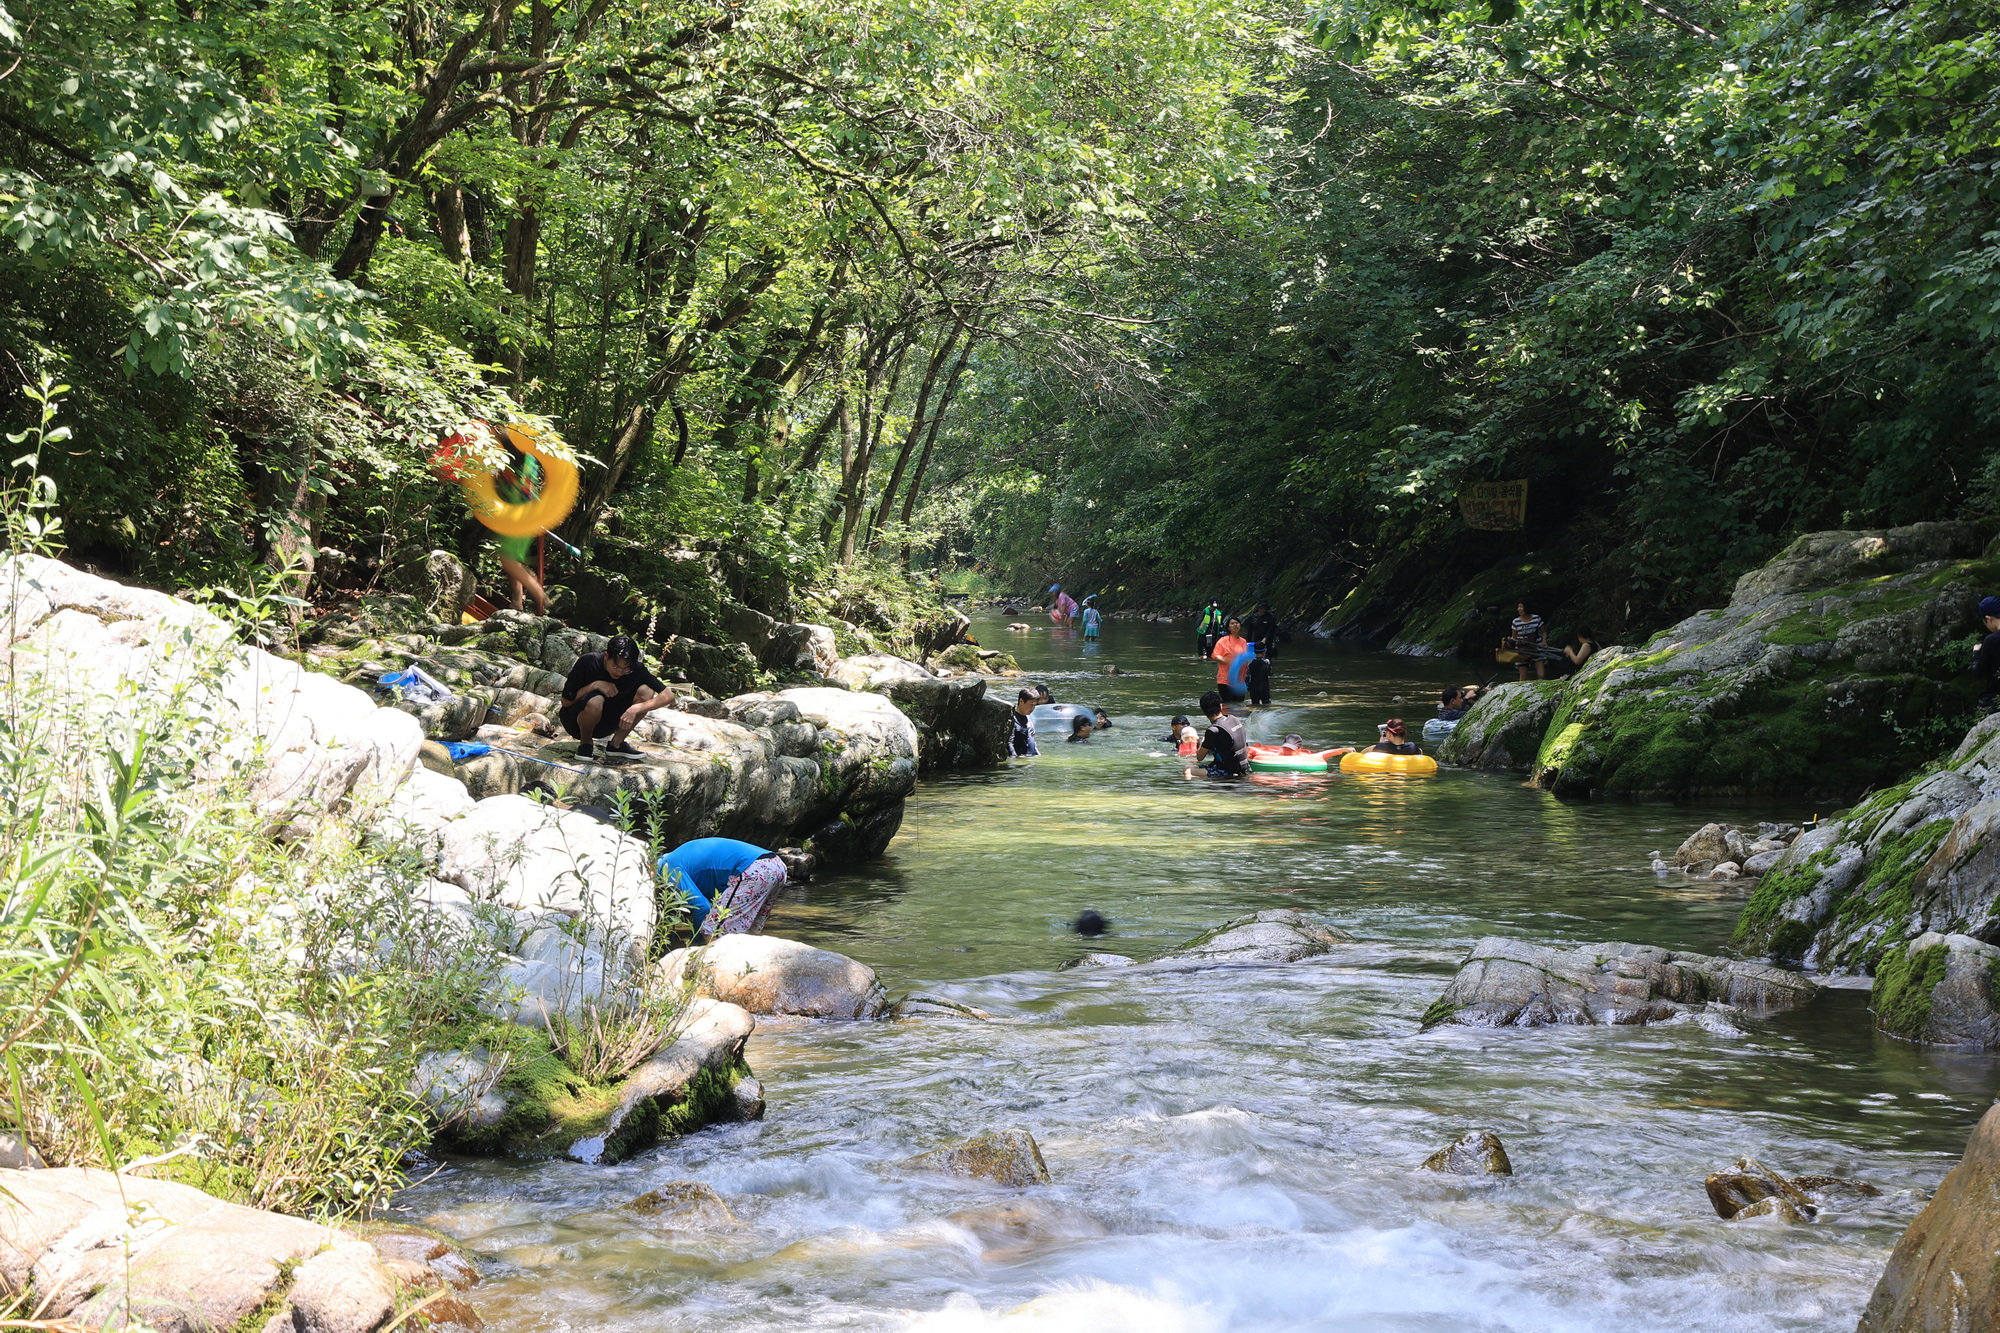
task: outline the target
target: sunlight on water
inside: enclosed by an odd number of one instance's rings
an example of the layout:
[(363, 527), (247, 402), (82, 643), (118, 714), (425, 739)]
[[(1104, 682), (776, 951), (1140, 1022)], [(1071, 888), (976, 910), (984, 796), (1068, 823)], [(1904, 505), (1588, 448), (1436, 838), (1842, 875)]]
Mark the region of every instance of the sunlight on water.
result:
[[(911, 1330), (923, 1333), (1196, 1333), (1851, 1329), (1897, 1235), (1957, 1154), (1997, 1083), (1992, 1059), (1923, 1053), (1871, 1035), (1862, 992), (1832, 991), (1806, 1010), (1766, 1021), (1510, 1032), (1416, 1028), (1470, 941), (1489, 931), (1549, 942), (1615, 939), (1720, 951), (1746, 891), (1654, 877), (1647, 860), (1707, 818), (1797, 818), (1805, 810), (1562, 804), (1504, 774), (1186, 782), (1159, 737), (1209, 679), (1181, 630), (1111, 621), (1100, 649), (1046, 631), (1014, 636), (993, 622), (978, 631), (1050, 680), (1059, 699), (1107, 707), (1117, 725), (1081, 746), (1046, 737), (1043, 758), (925, 783), (883, 862), (791, 892), (770, 929), (860, 957), (890, 984), (979, 1006), (994, 1023), (766, 1024), (749, 1048), (771, 1106), (764, 1123), (717, 1127), (608, 1169), (558, 1162), (459, 1164), (401, 1197), (399, 1207), (460, 1237), (487, 1267), (476, 1302), (495, 1330)], [(1298, 644), (1280, 655), (1276, 709), (1252, 716), (1252, 737), (1366, 741), (1384, 717), (1426, 718), (1439, 686), (1474, 678), (1460, 665)], [(1091, 949), (1149, 959), (1232, 915), (1278, 904), (1318, 911), (1359, 937), (1328, 957), (1280, 967), (1054, 969)], [(1803, 1228), (1724, 1224), (1708, 1208), (1701, 1177), (1747, 1152), (1782, 1170), (1858, 1176), (1884, 1192)], [(1055, 1183), (1019, 1192), (900, 1172), (896, 1161), (958, 1137), (1018, 1125), (1037, 1135)], [(1414, 1171), (1425, 1156), (1475, 1126), (1505, 1138), (1517, 1175), (1477, 1182)], [(736, 1221), (695, 1227), (628, 1211), (631, 1198), (683, 1178), (707, 1182), (726, 1198)], [(1066, 924), (1086, 906), (1113, 919), (1113, 935), (1086, 944)], [(1135, 675), (1094, 675), (1106, 659)]]

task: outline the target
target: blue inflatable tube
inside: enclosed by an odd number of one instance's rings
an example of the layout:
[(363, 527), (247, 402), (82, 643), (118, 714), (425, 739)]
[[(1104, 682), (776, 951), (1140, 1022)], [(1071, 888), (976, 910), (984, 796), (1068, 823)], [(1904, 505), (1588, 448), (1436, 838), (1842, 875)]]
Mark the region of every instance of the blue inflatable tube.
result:
[(1230, 660), (1227, 672), (1227, 686), (1241, 694), (1247, 694), (1247, 666), (1256, 659), (1254, 647), (1248, 647)]

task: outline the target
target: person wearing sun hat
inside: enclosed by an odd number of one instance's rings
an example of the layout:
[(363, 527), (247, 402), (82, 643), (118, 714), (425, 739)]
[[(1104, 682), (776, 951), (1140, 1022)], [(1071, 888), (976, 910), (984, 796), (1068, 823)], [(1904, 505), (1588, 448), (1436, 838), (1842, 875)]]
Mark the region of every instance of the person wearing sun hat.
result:
[(1990, 712), (2000, 705), (2000, 596), (1985, 596), (1976, 607), (1985, 632), (1974, 653), (1973, 666), (1980, 690), (1978, 705), (1982, 712)]

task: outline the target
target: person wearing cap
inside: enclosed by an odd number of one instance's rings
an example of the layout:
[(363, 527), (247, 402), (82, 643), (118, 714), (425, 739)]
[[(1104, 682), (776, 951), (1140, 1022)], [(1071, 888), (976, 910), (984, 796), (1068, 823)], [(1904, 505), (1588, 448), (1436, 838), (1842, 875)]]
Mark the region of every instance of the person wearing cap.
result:
[(1384, 725), (1382, 739), (1377, 743), (1366, 748), (1365, 752), (1411, 755), (1422, 753), (1420, 747), (1408, 739), (1404, 721), (1398, 718), (1391, 718)]
[(1980, 601), (1977, 608), (1985, 633), (1974, 652), (1973, 665), (1980, 691), (1978, 706), (1983, 711), (1990, 712), (2000, 705), (2000, 597), (1987, 596)]

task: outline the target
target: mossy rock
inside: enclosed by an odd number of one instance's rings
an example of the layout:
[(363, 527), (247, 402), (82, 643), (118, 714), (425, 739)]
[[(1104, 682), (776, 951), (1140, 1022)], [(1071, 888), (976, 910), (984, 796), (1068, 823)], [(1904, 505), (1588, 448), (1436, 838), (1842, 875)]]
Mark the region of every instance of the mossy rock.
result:
[(1964, 525), (1924, 524), (1884, 532), (1811, 534), (1764, 567), (1743, 576), (1729, 606), (1690, 617), (1636, 648), (1611, 648), (1598, 655), (1564, 690), (1534, 763), (1537, 782), (1563, 795), (1653, 797), (1772, 794), (1835, 798), (1897, 781), (1956, 741), (1970, 722), (1973, 690), (1955, 646), (1970, 629), (1975, 592), (1990, 571), (1982, 558), (1938, 559), (1939, 552), (1976, 552), (1976, 535)]

